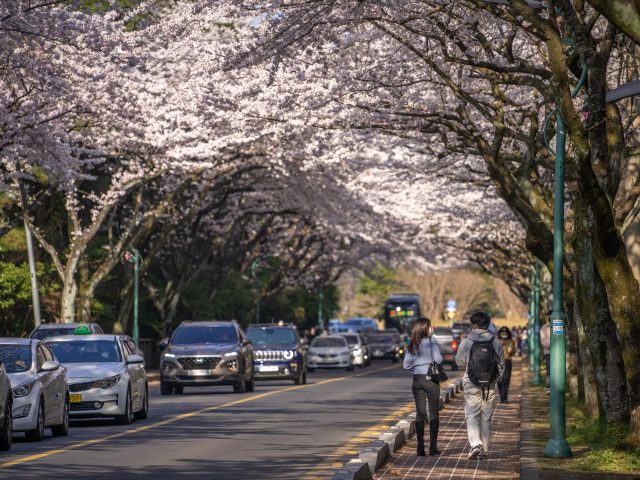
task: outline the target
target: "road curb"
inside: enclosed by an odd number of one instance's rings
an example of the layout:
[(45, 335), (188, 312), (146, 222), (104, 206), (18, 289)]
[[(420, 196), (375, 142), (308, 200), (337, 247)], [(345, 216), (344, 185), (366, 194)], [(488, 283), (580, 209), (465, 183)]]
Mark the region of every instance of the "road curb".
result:
[[(380, 471), (391, 457), (392, 453), (401, 449), (408, 439), (415, 435), (415, 420), (416, 416), (415, 407), (409, 408), (405, 407), (409, 412), (403, 415), (399, 415), (395, 426), (386, 426), (382, 427), (364, 442), (364, 449), (358, 452), (354, 451), (348, 453), (357, 454), (357, 458), (348, 461), (344, 463), (336, 463), (319, 474), (311, 477), (315, 480), (349, 480), (372, 479), (372, 473)], [(443, 388), (440, 393), (439, 400), (440, 411), (452, 401), (456, 394), (462, 391), (462, 377)], [(382, 428), (390, 430), (383, 433)], [(362, 465), (366, 465), (366, 470)]]

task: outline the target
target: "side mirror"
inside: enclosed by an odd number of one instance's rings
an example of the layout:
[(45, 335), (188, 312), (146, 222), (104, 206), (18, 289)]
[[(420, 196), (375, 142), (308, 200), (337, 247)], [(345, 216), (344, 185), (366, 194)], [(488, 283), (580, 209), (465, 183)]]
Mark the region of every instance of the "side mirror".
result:
[(302, 345), (306, 345), (308, 344), (308, 340), (307, 338), (303, 338), (300, 340), (300, 344)]
[(4, 373), (5, 371), (5, 366), (3, 361), (0, 361), (0, 373)]
[(57, 370), (60, 366), (60, 363), (57, 361), (45, 361), (40, 369), (40, 371), (53, 371)]
[(138, 355), (130, 355), (128, 361), (127, 359), (127, 364), (139, 364), (144, 362), (144, 358)]
[(166, 338), (165, 338), (160, 341), (159, 345), (164, 348), (165, 347), (168, 345), (169, 340)]
[(253, 339), (248, 337), (244, 337), (242, 342), (244, 345), (248, 345), (253, 343)]

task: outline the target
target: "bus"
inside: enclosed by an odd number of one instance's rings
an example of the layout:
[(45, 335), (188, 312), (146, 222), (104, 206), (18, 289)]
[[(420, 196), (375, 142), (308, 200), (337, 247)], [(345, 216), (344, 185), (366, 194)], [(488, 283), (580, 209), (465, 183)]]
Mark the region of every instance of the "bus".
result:
[(393, 294), (385, 301), (384, 313), (385, 329), (390, 329), (395, 328), (401, 333), (410, 335), (417, 319), (421, 317), (421, 298), (419, 294), (411, 293), (405, 294)]

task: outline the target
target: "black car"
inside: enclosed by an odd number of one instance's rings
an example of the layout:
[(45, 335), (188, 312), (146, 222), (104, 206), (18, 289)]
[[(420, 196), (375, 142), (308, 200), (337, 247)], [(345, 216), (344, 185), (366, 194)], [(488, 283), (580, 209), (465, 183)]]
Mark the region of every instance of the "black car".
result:
[(160, 387), (162, 395), (169, 395), (174, 391), (179, 394), (183, 392), (184, 387), (194, 387), (232, 385), (235, 394), (254, 391), (254, 357), (251, 338), (246, 337), (242, 329), (235, 320), (229, 321), (183, 322), (176, 330), (167, 345), (165, 341), (160, 343), (167, 346), (161, 357), (161, 366)]
[(467, 336), (472, 330), (472, 326), (470, 322), (454, 322), (452, 325), (452, 332), (455, 339), (459, 342)]
[(306, 384), (307, 362), (305, 346), (308, 340), (299, 337), (296, 326), (292, 324), (256, 324), (248, 327), (245, 335), (253, 340), (255, 380), (293, 380), (295, 384)]
[(376, 334), (367, 336), (367, 340), (371, 351), (371, 355), (374, 360), (385, 359), (390, 360), (393, 362), (397, 362), (401, 355), (400, 351), (403, 351), (403, 347), (400, 343), (400, 337), (396, 334), (386, 334)]

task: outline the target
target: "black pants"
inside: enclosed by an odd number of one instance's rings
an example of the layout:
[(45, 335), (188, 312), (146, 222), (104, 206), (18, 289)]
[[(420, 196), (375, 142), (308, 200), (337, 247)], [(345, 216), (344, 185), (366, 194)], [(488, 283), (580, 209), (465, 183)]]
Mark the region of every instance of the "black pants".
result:
[(511, 375), (512, 371), (512, 360), (508, 359), (510, 360), (505, 360), (505, 369), (502, 377), (502, 381), (497, 384), (499, 392), (500, 398), (500, 403), (505, 403), (508, 399), (508, 393), (510, 382)]
[(544, 355), (546, 367), (546, 382), (547, 390), (551, 389), (550, 388), (550, 354), (546, 354)]
[(438, 384), (427, 378), (427, 375), (414, 375), (412, 388), (416, 406), (416, 423), (422, 422), (426, 422), (426, 403), (428, 399), (429, 411), (429, 421), (439, 421), (440, 388)]

